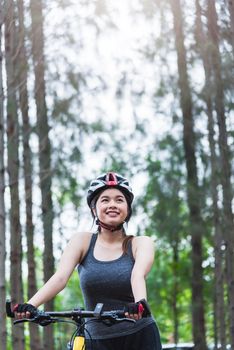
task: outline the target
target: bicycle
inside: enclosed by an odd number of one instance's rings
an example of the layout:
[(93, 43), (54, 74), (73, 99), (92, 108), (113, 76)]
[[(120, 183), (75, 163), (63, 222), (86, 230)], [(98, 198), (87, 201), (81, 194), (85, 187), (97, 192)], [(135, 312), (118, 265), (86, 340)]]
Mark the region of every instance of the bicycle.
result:
[[(80, 308), (69, 311), (62, 311), (58, 312), (54, 311), (38, 311), (34, 313), (32, 318), (18, 319), (12, 322), (16, 325), (23, 322), (32, 322), (42, 326), (46, 326), (52, 323), (60, 322), (71, 323), (75, 325), (76, 329), (72, 335), (67, 345), (67, 350), (85, 350), (86, 346), (85, 345), (86, 339), (85, 331), (87, 332), (85, 325), (89, 322), (84, 319), (93, 319), (102, 321), (117, 322), (127, 321), (130, 322), (135, 322), (135, 320), (125, 317), (125, 314), (123, 310), (119, 310), (103, 311), (103, 303), (98, 303), (93, 311), (84, 310)], [(13, 318), (15, 317), (14, 313), (11, 306), (11, 301), (6, 301), (6, 313), (8, 317)], [(88, 334), (90, 339), (92, 340), (91, 336), (92, 335)], [(66, 320), (63, 318), (72, 319), (70, 320)], [(91, 346), (92, 349), (92, 343)]]

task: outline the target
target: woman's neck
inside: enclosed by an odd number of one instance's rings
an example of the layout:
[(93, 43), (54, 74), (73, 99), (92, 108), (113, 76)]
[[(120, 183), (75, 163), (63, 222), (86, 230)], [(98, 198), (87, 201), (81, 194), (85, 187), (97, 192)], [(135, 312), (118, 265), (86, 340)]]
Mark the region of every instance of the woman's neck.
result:
[(122, 242), (123, 240), (125, 235), (123, 231), (124, 230), (120, 230), (113, 232), (112, 232), (109, 230), (102, 228), (101, 227), (101, 232), (99, 232), (99, 237), (98, 237), (100, 242), (102, 242), (102, 241), (107, 243)]

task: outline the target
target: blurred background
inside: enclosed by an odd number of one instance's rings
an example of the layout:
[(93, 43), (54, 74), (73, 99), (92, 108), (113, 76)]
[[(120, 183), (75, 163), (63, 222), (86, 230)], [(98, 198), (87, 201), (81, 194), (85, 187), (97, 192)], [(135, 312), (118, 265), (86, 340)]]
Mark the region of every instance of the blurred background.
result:
[[(64, 349), (73, 329), (67, 326), (50, 326), (42, 330), (35, 326), (13, 327), (5, 316), (5, 301), (8, 296), (14, 303), (25, 301), (52, 275), (63, 250), (72, 234), (78, 231), (96, 230), (86, 203), (86, 190), (90, 181), (103, 172), (115, 171), (130, 179), (135, 195), (133, 217), (127, 228), (127, 234), (151, 236), (155, 243), (155, 262), (147, 280), (148, 300), (160, 330), (163, 343), (193, 342), (196, 350), (206, 350), (212, 343), (213, 349), (226, 349), (228, 344), (234, 350), (234, 230), (233, 219), (234, 79), (234, 0), (88, 0), (0, 0), (0, 300), (1, 306), (0, 329), (0, 348), (21, 350)], [(76, 270), (64, 291), (45, 306), (49, 309), (66, 310), (83, 304)]]

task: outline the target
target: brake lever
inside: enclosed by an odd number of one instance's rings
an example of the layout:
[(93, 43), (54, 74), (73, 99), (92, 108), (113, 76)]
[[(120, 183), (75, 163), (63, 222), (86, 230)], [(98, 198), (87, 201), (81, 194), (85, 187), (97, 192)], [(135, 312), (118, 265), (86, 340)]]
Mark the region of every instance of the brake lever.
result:
[(30, 321), (38, 324), (43, 327), (48, 325), (52, 323), (55, 323), (57, 320), (57, 318), (51, 318), (50, 316), (43, 312), (39, 312), (34, 318), (30, 319)]
[(26, 318), (15, 320), (13, 321), (14, 325), (19, 324), (25, 322), (37, 323), (38, 324), (42, 326), (46, 326), (57, 321), (57, 318), (51, 318), (51, 317), (44, 314), (40, 314), (40, 313), (35, 316), (31, 318)]
[(25, 322), (32, 322), (35, 320), (33, 319), (28, 318), (24, 318), (22, 319), (14, 320), (13, 323), (14, 325)]

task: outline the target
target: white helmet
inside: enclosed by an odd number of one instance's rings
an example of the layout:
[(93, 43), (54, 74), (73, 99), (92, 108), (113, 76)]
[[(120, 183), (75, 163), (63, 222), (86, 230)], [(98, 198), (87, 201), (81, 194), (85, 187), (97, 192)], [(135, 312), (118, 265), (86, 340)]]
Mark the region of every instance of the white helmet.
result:
[(116, 173), (112, 172), (108, 172), (108, 173), (100, 175), (95, 180), (91, 181), (90, 186), (88, 190), (87, 197), (87, 202), (90, 208), (92, 206), (92, 202), (95, 197), (104, 190), (108, 188), (113, 187), (119, 189), (125, 196), (129, 206), (130, 208), (134, 197), (134, 196), (132, 192), (132, 188), (131, 188), (127, 179), (120, 175)]

